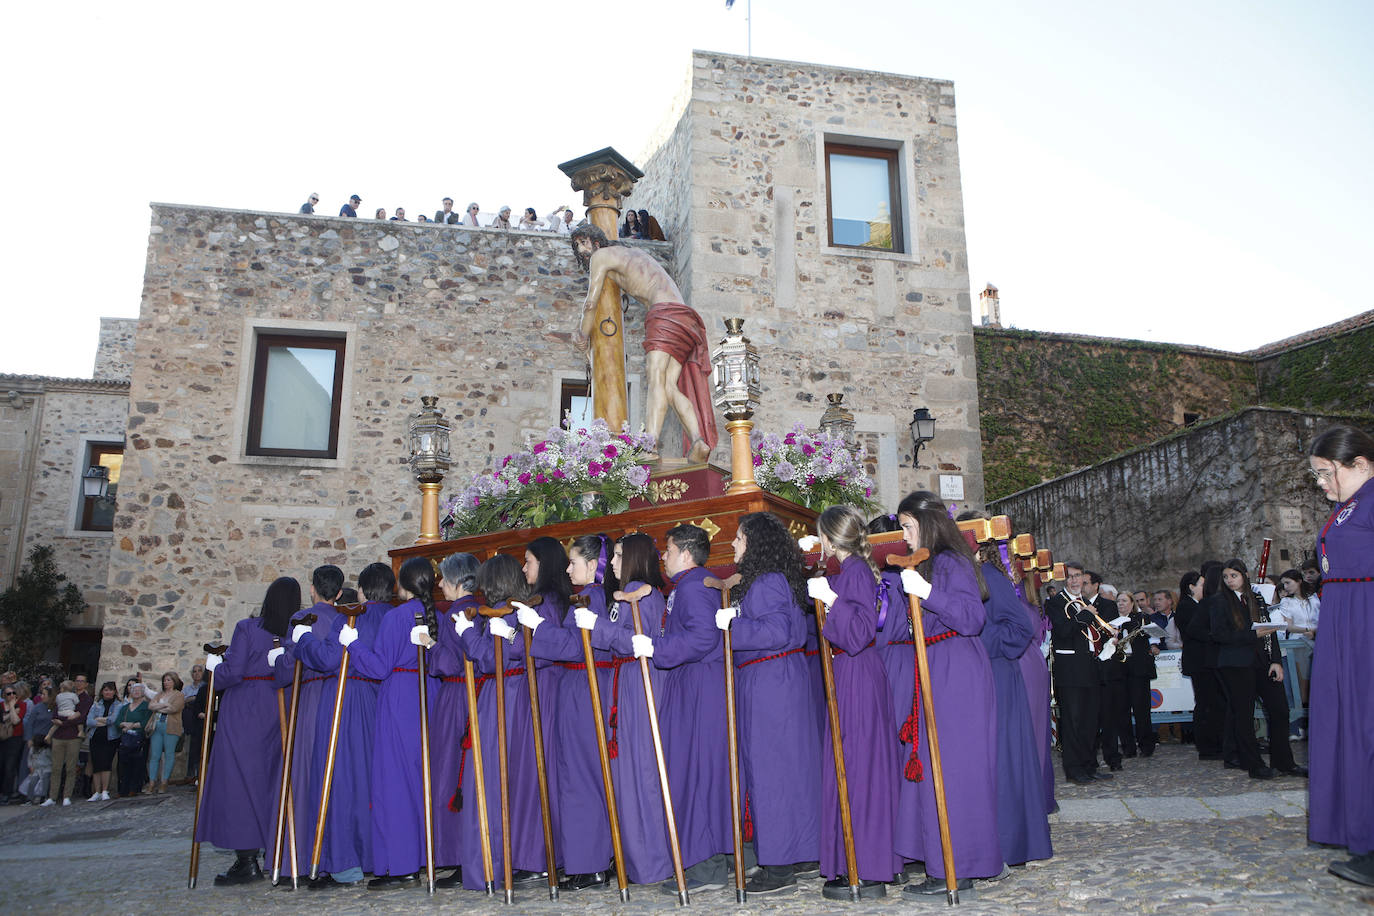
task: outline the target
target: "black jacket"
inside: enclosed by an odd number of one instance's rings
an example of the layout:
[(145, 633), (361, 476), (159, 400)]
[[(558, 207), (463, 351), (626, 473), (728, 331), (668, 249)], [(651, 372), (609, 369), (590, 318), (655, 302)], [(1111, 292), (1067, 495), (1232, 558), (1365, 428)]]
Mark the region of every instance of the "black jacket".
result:
[(1127, 677), (1153, 679), (1158, 675), (1150, 643), (1149, 637), (1140, 633), (1142, 627), (1152, 621), (1138, 610), (1130, 615), (1129, 623), (1123, 625), (1123, 630), (1127, 635), (1131, 644), (1132, 652), (1126, 658), (1124, 665)]
[[(1183, 642), (1181, 661), (1181, 668), (1183, 675), (1192, 677), (1201, 672), (1204, 666), (1207, 640), (1194, 634), (1192, 627), (1195, 617), (1200, 616), (1200, 607), (1189, 594), (1183, 594), (1173, 617)], [(1206, 622), (1210, 630), (1210, 621)]]
[(1053, 650), (1053, 675), (1056, 685), (1063, 687), (1097, 687), (1101, 682), (1100, 665), (1090, 647), (1081, 622), (1069, 614), (1065, 594), (1061, 591), (1045, 601), (1045, 613), (1050, 622)]
[(1266, 667), (1270, 664), (1280, 662), (1282, 658), (1276, 635), (1272, 634), (1262, 640), (1250, 626), (1238, 627), (1233, 619), (1225, 591), (1220, 591), (1204, 602), (1204, 608), (1208, 613), (1211, 639), (1218, 645), (1217, 667)]

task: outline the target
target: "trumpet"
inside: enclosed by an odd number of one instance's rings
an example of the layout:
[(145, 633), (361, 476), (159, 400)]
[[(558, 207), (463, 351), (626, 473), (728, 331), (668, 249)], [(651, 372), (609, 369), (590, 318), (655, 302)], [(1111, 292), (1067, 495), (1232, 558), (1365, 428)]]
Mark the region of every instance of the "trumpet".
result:
[[(1092, 652), (1100, 658), (1109, 657), (1116, 652), (1117, 630), (1101, 618), (1093, 607), (1081, 598), (1066, 593), (1066, 609), (1083, 627), (1083, 631)], [(1092, 619), (1082, 619), (1085, 613)]]

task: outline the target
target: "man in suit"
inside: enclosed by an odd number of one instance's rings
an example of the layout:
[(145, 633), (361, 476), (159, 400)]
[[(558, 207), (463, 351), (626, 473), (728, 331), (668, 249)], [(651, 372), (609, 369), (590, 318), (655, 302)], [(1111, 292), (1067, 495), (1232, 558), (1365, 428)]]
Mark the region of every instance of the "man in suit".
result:
[(1063, 765), (1066, 778), (1078, 785), (1089, 785), (1095, 780), (1112, 779), (1111, 773), (1096, 773), (1094, 741), (1098, 728), (1101, 682), (1099, 664), (1084, 633), (1084, 622), (1092, 620), (1089, 609), (1075, 609), (1075, 603), (1084, 601), (1082, 594), (1084, 571), (1080, 563), (1065, 563), (1065, 589), (1045, 601), (1045, 612), (1050, 622), (1053, 650), (1053, 685), (1058, 704)]
[[(1123, 756), (1135, 757), (1134, 746), (1120, 726), (1123, 720), (1129, 721), (1129, 711), (1126, 695), (1126, 673), (1121, 663), (1109, 657), (1106, 661), (1098, 660), (1097, 664), (1101, 679), (1101, 691), (1099, 696), (1098, 739), (1104, 761), (1111, 771), (1121, 771)], [(1101, 593), (1102, 577), (1097, 572), (1085, 570), (1083, 574), (1082, 598), (1093, 607), (1103, 620), (1110, 621), (1118, 616), (1116, 604)]]
[(442, 199), (442, 210), (436, 211), (433, 222), (448, 225), (456, 225), (460, 224), (462, 215), (453, 211), (453, 200), (450, 196)]

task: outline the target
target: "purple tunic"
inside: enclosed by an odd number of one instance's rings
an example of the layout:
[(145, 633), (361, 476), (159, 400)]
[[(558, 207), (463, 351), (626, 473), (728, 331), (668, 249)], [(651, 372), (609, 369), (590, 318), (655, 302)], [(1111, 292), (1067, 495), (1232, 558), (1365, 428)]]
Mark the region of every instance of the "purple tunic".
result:
[[(319, 794), (323, 780), (316, 777), (316, 735), (319, 709), (322, 704), (332, 706), (332, 698), (337, 685), (337, 664), (324, 669), (316, 668), (305, 662), (303, 668), (295, 735), (291, 779), (296, 828), (297, 851), (302, 871), (307, 871), (319, 806)], [(339, 615), (332, 604), (320, 602), (302, 612), (292, 615), (293, 621), (306, 614), (315, 614), (317, 619), (311, 628), (312, 636), (322, 640), (329, 636)], [(278, 668), (285, 672), (293, 670), (295, 658), (288, 650), (287, 657), (279, 661)], [(283, 842), (284, 858), (289, 858), (289, 847)], [(323, 774), (323, 765), (319, 764), (318, 773)], [(330, 700), (322, 700), (327, 692)], [(289, 688), (286, 696), (289, 702)]]
[[(417, 647), (409, 641), (417, 613), (424, 613), (421, 601), (412, 599), (386, 612), (373, 646), (351, 645), (351, 666), (359, 676), (380, 680), (372, 758), (371, 789), (373, 870), (375, 875), (409, 875), (417, 872), (425, 865), (422, 768), (420, 730)], [(429, 694), (428, 719), (435, 718), (434, 694)]]
[(1050, 681), (1048, 666), (1041, 647), (1049, 628), (1048, 619), (1036, 608), (1023, 600), (1024, 607), (1032, 628), (1032, 638), (1019, 663), (1035, 736), (1035, 746), (1039, 755), (1046, 815), (1053, 813), (1059, 809), (1055, 798), (1055, 781), (1052, 748)]
[[(970, 563), (947, 550), (933, 558), (930, 597), (921, 603), (926, 640), (951, 632), (959, 634), (926, 646), (957, 877), (990, 877), (998, 874), (1003, 864), (996, 818), (996, 700), (990, 663), (979, 637), (987, 617)], [(923, 861), (930, 877), (945, 878), (926, 725), (919, 708), (915, 711), (919, 733), (917, 750), (923, 776), (919, 782), (905, 778), (910, 745), (900, 745), (897, 851), (904, 860)], [(905, 595), (897, 591), (884, 633), (893, 649), (887, 654), (897, 729), (913, 712), (915, 657)]]
[[(861, 557), (846, 557), (837, 576), (827, 578), (838, 596), (828, 613), (822, 635), (839, 651), (833, 658), (834, 689), (841, 729), (857, 867), (862, 880), (891, 881), (903, 864), (894, 849), (899, 767), (892, 704), (881, 657), (874, 647), (877, 626), (877, 588), (873, 572)], [(820, 837), (820, 863), (822, 874), (834, 879), (846, 873), (846, 860), (830, 730), (828, 719), (822, 743)]]
[(817, 725), (809, 665), (802, 651), (807, 637), (806, 619), (782, 573), (767, 573), (754, 580), (739, 604), (739, 615), (730, 625), (736, 666), (737, 711), (743, 788), (751, 831), (760, 865), (782, 865), (818, 861), (821, 735)]
[[(321, 852), (320, 872), (331, 874), (353, 868), (371, 871), (371, 835), (370, 796), (371, 752), (376, 716), (377, 684), (358, 675), (350, 668), (341, 711), (332, 787)], [(336, 637), (348, 619), (337, 613), (326, 638), (316, 638), (313, 629), (287, 653), (301, 659), (308, 669), (337, 671), (344, 652)], [(327, 681), (331, 688), (323, 692), (317, 709), (311, 781), (314, 797), (318, 798), (323, 786), (338, 676)], [(390, 604), (368, 603), (366, 612), (357, 619), (359, 638), (353, 647), (373, 645)], [(298, 849), (303, 869), (308, 867), (310, 848)]]
[[(559, 813), (556, 843), (567, 874), (584, 874), (607, 870), (611, 862), (612, 846), (589, 687), (586, 677), (581, 636), (570, 607), (561, 627), (541, 625), (535, 632), (531, 649), (537, 658), (553, 660), (564, 669), (558, 688), (558, 716), (554, 726), (556, 737), (554, 760), (560, 792), (555, 798)], [(603, 705), (600, 715), (605, 723), (611, 698), (612, 669), (597, 667), (598, 686)], [(600, 584), (586, 586), (580, 593), (589, 596), (589, 608), (599, 615), (605, 615), (605, 594)], [(593, 650), (596, 663), (610, 665), (610, 652)]]
[(1033, 629), (1024, 604), (1006, 575), (988, 563), (982, 568), (990, 597), (984, 603), (988, 621), (979, 635), (991, 663), (997, 710), (996, 756), (997, 822), (1003, 861), (1013, 864), (1052, 857), (1049, 827), (1044, 806), (1042, 765), (1019, 662), (1032, 641)]
[(643, 622), (654, 643), (653, 666), (660, 670), (656, 686), (662, 737), (683, 862), (687, 868), (717, 854), (733, 853), (728, 744), (721, 631), (715, 625), (715, 612), (720, 608), (721, 592), (702, 583), (713, 574), (707, 568), (695, 567), (676, 576), (661, 620)]
[(1374, 480), (1367, 481), (1349, 501), (1338, 506), (1325, 528), (1325, 550), (1318, 542), (1318, 553), (1330, 564), (1323, 572), (1321, 613), (1313, 659), (1309, 711), (1310, 729), (1309, 744), (1309, 838), (1316, 842), (1346, 846), (1353, 857), (1374, 851), (1374, 727), (1374, 663), (1374, 582), (1343, 582), (1330, 580), (1374, 578)]
[(249, 617), (236, 623), (230, 646), (214, 674), (215, 688), (223, 689), (195, 840), (227, 849), (272, 849), (281, 763), (281, 742), (274, 673), (266, 658), (274, 642), (259, 618)]
[[(445, 612), (439, 614), (436, 645), (428, 652), (427, 669), (432, 678), (427, 687), (434, 696), (434, 713), (429, 722), (431, 749), (436, 867), (458, 866), (462, 861), (462, 830), (460, 812), (464, 805), (475, 805), (470, 785), (465, 792), (460, 792), (459, 781), (466, 755), (473, 753), (462, 746), (468, 725), (468, 713), (462, 644), (454, 629), (452, 615), (479, 604), (474, 597), (464, 596), (451, 604)], [(494, 736), (489, 747), (495, 748)]]
[[(673, 873), (661, 790), (651, 734), (641, 667), (632, 657), (631, 636), (635, 633), (629, 602), (619, 602), (600, 618), (592, 634), (593, 646), (608, 649), (616, 656), (618, 683), (613, 675), (612, 699), (618, 755), (611, 762), (628, 880), (639, 885), (663, 881)], [(639, 602), (642, 623), (651, 630), (661, 618), (667, 603), (656, 589)], [(650, 677), (657, 696), (663, 673), (649, 665)], [(645, 583), (631, 582), (622, 587), (627, 594), (641, 588)], [(683, 809), (675, 803), (675, 814)]]
[[(531, 710), (522, 635), (513, 613), (506, 621), (518, 631), (514, 641), (502, 643), (503, 658), (512, 870), (543, 871), (547, 866), (533, 737)], [(501, 886), (504, 867), (502, 846), (496, 688), (492, 677), (484, 677), (478, 699), (478, 716), (482, 742), (485, 792), (494, 881)], [(484, 882), (481, 857), (480, 822), (475, 801), (469, 804), (469, 786), (476, 786), (474, 757), (470, 752), (465, 760), (462, 783), (465, 801), (461, 815), (464, 888), (482, 890)], [(461, 636), (463, 648), (481, 675), (495, 675), (494, 637), (488, 632), (486, 619), (478, 617), (475, 625)], [(541, 715), (545, 741), (546, 771), (551, 771), (553, 724)], [(534, 608), (547, 621), (537, 629), (541, 633), (549, 625), (557, 626), (553, 603), (543, 603)], [(556, 804), (551, 814), (556, 838), (559, 828)], [(546, 691), (553, 700), (555, 689), (540, 690), (541, 707)], [(551, 793), (555, 781), (550, 779)]]

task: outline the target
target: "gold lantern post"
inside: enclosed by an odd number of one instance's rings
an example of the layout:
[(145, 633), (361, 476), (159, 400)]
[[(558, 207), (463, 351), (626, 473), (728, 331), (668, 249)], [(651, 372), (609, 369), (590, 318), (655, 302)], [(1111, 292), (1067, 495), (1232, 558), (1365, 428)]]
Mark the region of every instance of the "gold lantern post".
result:
[(421, 396), (422, 406), (421, 411), (409, 419), (409, 465), (418, 482), (422, 499), (420, 532), (415, 544), (433, 543), (440, 540), (439, 523), (439, 495), (444, 475), (451, 465), (450, 446), (450, 426), (441, 409), (436, 406), (438, 398), (434, 396)]
[(820, 422), (820, 429), (830, 437), (840, 439), (853, 445), (856, 429), (856, 422), (853, 413), (844, 407), (842, 402), (844, 397), (843, 393), (832, 393), (827, 395), (828, 406), (822, 415)]
[(750, 436), (753, 426), (752, 418), (761, 401), (760, 360), (758, 351), (742, 333), (744, 318), (725, 319), (726, 333), (712, 357), (714, 398), (715, 407), (722, 410), (726, 419), (726, 429), (731, 438), (731, 481), (726, 493), (756, 492), (762, 490), (756, 482), (750, 444)]

